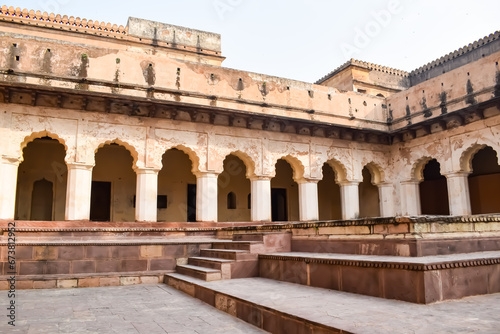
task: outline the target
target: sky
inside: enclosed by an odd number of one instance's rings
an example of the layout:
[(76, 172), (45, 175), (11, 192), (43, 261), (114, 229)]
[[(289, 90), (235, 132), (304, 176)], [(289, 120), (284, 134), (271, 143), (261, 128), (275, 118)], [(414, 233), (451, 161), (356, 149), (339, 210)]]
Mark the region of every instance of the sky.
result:
[(222, 65), (226, 67), (308, 82), (314, 82), (352, 58), (408, 71), (412, 71), (423, 65), (500, 29), (500, 0), (370, 0), (347, 1), (329, 0), (164, 0), (148, 1), (42, 0), (26, 1), (19, 0), (2, 3), (8, 6), (32, 9), (125, 25), (129, 16), (152, 20), (222, 34), (222, 55), (227, 58)]

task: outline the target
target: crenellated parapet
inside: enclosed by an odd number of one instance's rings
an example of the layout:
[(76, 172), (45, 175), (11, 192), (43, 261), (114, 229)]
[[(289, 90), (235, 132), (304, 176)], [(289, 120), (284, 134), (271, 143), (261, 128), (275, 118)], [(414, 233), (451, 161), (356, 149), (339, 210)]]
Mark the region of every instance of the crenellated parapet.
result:
[(410, 77), (411, 85), (413, 86), (420, 83), (457, 68), (490, 55), (496, 52), (500, 51), (500, 31), (498, 31), (454, 51), (427, 64), (418, 68), (410, 73)]
[(0, 14), (0, 20), (14, 22), (24, 24), (42, 26), (72, 31), (77, 31), (81, 32), (94, 33), (100, 32), (110, 34), (126, 35), (129, 28), (120, 25), (90, 20), (83, 18), (58, 14), (44, 12), (25, 9), (10, 7), (3, 5)]

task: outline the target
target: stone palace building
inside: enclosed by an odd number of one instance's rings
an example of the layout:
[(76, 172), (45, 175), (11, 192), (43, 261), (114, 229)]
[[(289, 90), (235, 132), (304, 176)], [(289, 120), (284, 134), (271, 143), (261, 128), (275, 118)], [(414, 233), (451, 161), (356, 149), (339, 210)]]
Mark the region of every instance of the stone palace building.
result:
[[(197, 242), (194, 250), (174, 255), (165, 251), (170, 236), (215, 237), (230, 240), (239, 234), (273, 231), (287, 236), (284, 250), (418, 257), (439, 254), (476, 252), (500, 250), (500, 195), (500, 65), (500, 32), (496, 32), (410, 72), (351, 59), (313, 84), (222, 67), (221, 35), (132, 17), (125, 26), (4, 6), (0, 13), (0, 138), (0, 218), (5, 226), (15, 219), (21, 233), (25, 233), (26, 258), (20, 264), (20, 276), (26, 275), (25, 287), (71, 285), (99, 284), (101, 277), (140, 277), (192, 270), (185, 262), (212, 241)], [(107, 233), (125, 233), (117, 242), (121, 247), (140, 247), (136, 261), (146, 261), (136, 268), (125, 259), (114, 267), (100, 267), (99, 257), (90, 254), (90, 247), (106, 250), (109, 262), (118, 257), (112, 245), (98, 241)], [(139, 246), (128, 244), (125, 232), (147, 231), (152, 234), (161, 232)], [(96, 231), (92, 245), (71, 244), (79, 231)], [(260, 276), (265, 276), (267, 262), (280, 259), (260, 257)], [(435, 298), (415, 296), (416, 303), (447, 299), (442, 294)], [(84, 247), (71, 258), (63, 248)], [(60, 244), (51, 239), (55, 234), (68, 238)], [(89, 269), (76, 269), (84, 257)], [(500, 289), (498, 283), (480, 294)], [(353, 243), (357, 251), (346, 251)]]

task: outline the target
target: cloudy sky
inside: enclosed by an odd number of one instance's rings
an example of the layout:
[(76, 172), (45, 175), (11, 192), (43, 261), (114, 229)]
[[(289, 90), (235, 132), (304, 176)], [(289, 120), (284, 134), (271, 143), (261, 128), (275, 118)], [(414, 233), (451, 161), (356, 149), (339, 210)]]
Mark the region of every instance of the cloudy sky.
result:
[(223, 66), (310, 82), (315, 81), (349, 59), (354, 58), (400, 69), (410, 71), (500, 29), (500, 0), (370, 0), (349, 1), (323, 0), (166, 0), (147, 1), (44, 0), (26, 1), (19, 0), (2, 3), (11, 6), (53, 12), (72, 16), (125, 25), (129, 16), (148, 19), (222, 34), (222, 51), (226, 59)]

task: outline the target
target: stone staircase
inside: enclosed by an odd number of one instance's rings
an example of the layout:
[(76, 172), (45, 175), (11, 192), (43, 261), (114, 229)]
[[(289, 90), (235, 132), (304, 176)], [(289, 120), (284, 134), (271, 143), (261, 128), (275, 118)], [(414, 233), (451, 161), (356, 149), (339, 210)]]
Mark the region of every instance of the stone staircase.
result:
[(291, 233), (250, 233), (246, 234), (234, 234), (231, 241), (212, 242), (212, 249), (200, 249), (200, 256), (190, 257), (187, 264), (176, 266), (177, 275), (166, 275), (165, 281), (169, 284), (178, 277), (178, 274), (191, 277), (205, 281), (225, 280), (229, 279), (255, 277), (259, 276), (259, 267), (258, 258), (259, 254), (282, 252), (286, 252), (291, 250)]

